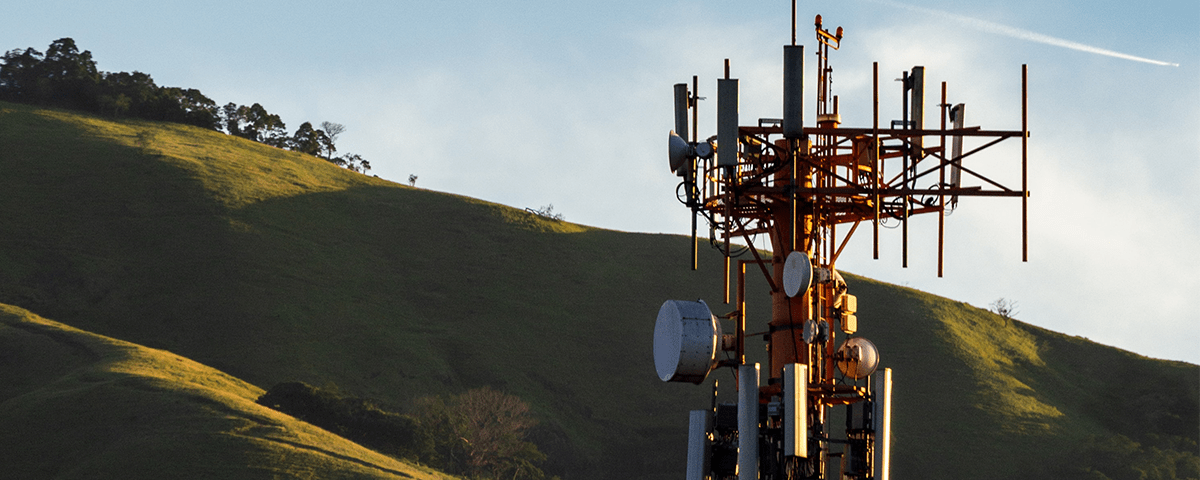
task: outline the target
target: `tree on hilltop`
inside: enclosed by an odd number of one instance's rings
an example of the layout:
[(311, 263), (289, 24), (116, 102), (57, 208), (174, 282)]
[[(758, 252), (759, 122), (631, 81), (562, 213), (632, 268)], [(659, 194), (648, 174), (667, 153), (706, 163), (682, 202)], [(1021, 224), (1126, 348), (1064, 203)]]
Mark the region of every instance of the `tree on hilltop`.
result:
[(313, 128), (311, 122), (304, 122), (293, 135), (291, 139), (290, 148), (295, 151), (310, 155), (321, 157), (321, 153), (328, 148), (331, 143), (328, 137), (323, 130)]
[(365, 174), (371, 169), (370, 163), (360, 155), (351, 153), (335, 159), (335, 163), (350, 170)]
[(327, 144), (324, 147), (325, 158), (341, 165), (333, 155), (337, 152), (336, 145), (337, 137), (345, 131), (345, 125), (327, 121), (322, 121), (320, 130), (324, 132), (328, 140)]
[(229, 103), (219, 109), (219, 117), (218, 128), (224, 128), (226, 133), (280, 148), (285, 148), (289, 145), (290, 138), (286, 132), (286, 126), (279, 115), (269, 113), (261, 104), (255, 103), (248, 107)]
[(95, 109), (95, 94), (100, 81), (100, 76), (90, 51), (80, 51), (72, 38), (62, 38), (53, 42), (49, 47), (44, 58), (39, 67), (39, 77), (48, 83), (46, 90), (39, 93), (51, 104), (68, 108)]
[(100, 113), (112, 116), (120, 116), (129, 115), (141, 118), (147, 115), (144, 109), (153, 102), (159, 91), (159, 87), (155, 83), (151, 76), (141, 72), (135, 71), (131, 72), (103, 73), (101, 82), (104, 86), (103, 92), (98, 98)]
[(15, 49), (5, 53), (2, 59), (4, 64), (0, 66), (0, 98), (16, 102), (27, 103), (33, 103), (37, 101), (38, 69), (43, 59), (42, 53), (32, 48), (27, 48), (23, 50)]
[(254, 140), (283, 149), (287, 144), (286, 126), (279, 115), (269, 113), (261, 104), (255, 103), (245, 111), (245, 117), (250, 132), (255, 136)]
[(174, 87), (165, 87), (160, 89), (155, 107), (150, 115), (150, 119), (188, 124), (209, 129), (217, 129), (219, 122), (219, 110), (215, 102), (196, 89), (185, 89)]
[(306, 121), (294, 134), (289, 135), (281, 116), (268, 112), (259, 102), (248, 106), (231, 103), (221, 106), (197, 89), (157, 86), (150, 75), (138, 71), (109, 73), (99, 71), (90, 51), (80, 51), (73, 38), (63, 37), (51, 43), (45, 54), (32, 48), (10, 50), (0, 56), (0, 100), (80, 110), (115, 117), (130, 117), (187, 124), (224, 132), (260, 143), (313, 155), (354, 171), (365, 173), (370, 170), (370, 164), (358, 154), (337, 155), (336, 139), (346, 129), (343, 124), (325, 121), (319, 130)]
[(140, 118), (181, 123), (216, 129), (218, 122), (218, 109), (215, 102), (196, 89), (157, 86), (149, 75), (140, 72), (126, 73), (102, 73), (98, 69), (90, 51), (80, 51), (74, 40), (68, 37), (55, 40), (43, 54), (31, 48), (10, 51), (0, 58), (0, 99), (24, 103), (73, 109), (116, 116), (131, 115)]
[(0, 98), (14, 101), (93, 111), (98, 107), (96, 97), (101, 78), (90, 51), (80, 52), (72, 38), (60, 38), (51, 44), (44, 55), (33, 48), (10, 51), (3, 56), (4, 64), (0, 66)]
[(318, 132), (324, 132), (327, 142), (323, 144), (324, 158), (333, 163), (353, 171), (365, 174), (371, 169), (370, 163), (359, 154), (350, 153), (340, 156), (335, 157), (334, 155), (337, 151), (336, 144), (337, 138), (346, 131), (346, 127), (338, 123), (327, 121), (323, 121)]

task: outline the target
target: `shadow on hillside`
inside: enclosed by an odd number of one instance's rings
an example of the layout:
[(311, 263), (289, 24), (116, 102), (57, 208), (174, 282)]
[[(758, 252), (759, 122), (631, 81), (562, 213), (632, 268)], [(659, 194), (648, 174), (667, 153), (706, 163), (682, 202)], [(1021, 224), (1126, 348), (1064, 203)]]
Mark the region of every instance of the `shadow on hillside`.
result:
[(709, 275), (692, 275), (682, 282), (679, 273), (687, 270), (687, 238), (664, 235), (640, 235), (593, 229), (567, 235), (532, 227), (510, 218), (527, 212), (434, 192), (398, 187), (367, 186), (258, 202), (234, 213), (239, 222), (253, 227), (237, 235), (239, 247), (257, 255), (246, 257), (245, 272), (273, 272), (247, 281), (243, 288), (257, 298), (248, 316), (273, 325), (270, 344), (284, 344), (249, 379), (299, 379), (312, 383), (334, 382), (352, 392), (399, 403), (427, 394), (454, 393), (486, 385), (521, 396), (543, 417), (534, 439), (550, 457), (546, 471), (572, 478), (671, 478), (680, 467), (646, 455), (660, 450), (682, 455), (684, 445), (673, 441), (687, 415), (678, 405), (702, 405), (707, 397), (694, 389), (660, 389), (649, 354), (655, 313), (664, 298), (719, 297), (720, 279), (711, 275), (721, 264), (714, 252), (703, 259)]
[(139, 149), (92, 137), (78, 125), (27, 113), (17, 121), (6, 121), (5, 137), (20, 137), (0, 151), (0, 163), (5, 173), (0, 178), (0, 209), (7, 217), (0, 225), (0, 266), (0, 300), (98, 333), (122, 337), (154, 346), (175, 348), (207, 321), (232, 307), (221, 304), (235, 297), (226, 279), (232, 276), (228, 220), (222, 216), (222, 208), (190, 173)]

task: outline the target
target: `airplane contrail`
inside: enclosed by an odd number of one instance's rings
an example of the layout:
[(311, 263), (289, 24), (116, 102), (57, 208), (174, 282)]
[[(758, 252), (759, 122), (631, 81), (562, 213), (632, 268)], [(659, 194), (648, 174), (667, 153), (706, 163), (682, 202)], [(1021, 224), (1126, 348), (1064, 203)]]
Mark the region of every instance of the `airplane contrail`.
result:
[(888, 0), (865, 0), (870, 2), (949, 19), (986, 32), (1007, 36), (1014, 38), (1096, 54), (1157, 65), (1178, 67), (1180, 64), (1151, 59), (1118, 52), (1038, 33), (993, 22), (928, 8), (904, 4)]

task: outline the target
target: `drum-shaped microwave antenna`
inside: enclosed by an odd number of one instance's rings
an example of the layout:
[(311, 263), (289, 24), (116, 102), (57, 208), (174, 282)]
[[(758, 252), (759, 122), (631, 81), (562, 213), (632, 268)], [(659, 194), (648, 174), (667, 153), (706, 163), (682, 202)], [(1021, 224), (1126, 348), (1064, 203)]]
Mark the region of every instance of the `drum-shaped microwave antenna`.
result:
[(656, 371), (661, 380), (669, 382), (687, 382), (699, 384), (703, 382), (715, 363), (722, 331), (717, 320), (703, 301), (691, 301), (667, 300), (660, 308), (655, 327), (653, 347)]
[(860, 337), (856, 337), (848, 340), (841, 346), (835, 358), (836, 366), (845, 376), (856, 380), (868, 377), (877, 369), (879, 362), (879, 355), (876, 346), (870, 341)]
[(783, 278), (784, 290), (788, 297), (794, 297), (805, 294), (810, 287), (813, 275), (813, 271), (810, 258), (807, 252), (799, 251), (793, 251), (788, 255), (784, 265)]

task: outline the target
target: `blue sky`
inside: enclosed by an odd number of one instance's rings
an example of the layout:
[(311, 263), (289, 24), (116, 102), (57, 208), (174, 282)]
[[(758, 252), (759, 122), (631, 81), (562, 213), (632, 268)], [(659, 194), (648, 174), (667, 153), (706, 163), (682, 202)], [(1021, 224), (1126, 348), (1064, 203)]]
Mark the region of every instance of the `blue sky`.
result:
[[(724, 57), (742, 84), (742, 119), (780, 116), (780, 47), (790, 41), (790, 2), (473, 1), (415, 2), (238, 2), (23, 2), (5, 9), (10, 20), (0, 34), (0, 49), (44, 48), (56, 38), (73, 37), (107, 71), (144, 71), (162, 85), (198, 88), (218, 102), (261, 103), (294, 128), (304, 121), (335, 121), (348, 127), (338, 146), (371, 160), (376, 175), (401, 182), (418, 174), (417, 185), (524, 208), (552, 204), (571, 221), (625, 231), (686, 233), (690, 215), (674, 198), (676, 178), (666, 168), (666, 132), (672, 128), (671, 85), (701, 75), (700, 94), (712, 99)], [(838, 264), (848, 271), (918, 288), (983, 307), (1000, 297), (1017, 300), (1020, 320), (1154, 357), (1200, 362), (1200, 141), (1200, 3), (1186, 1), (1040, 1), (850, 0), (835, 2), (798, 2), (799, 41), (813, 49), (812, 17), (822, 13), (827, 27), (845, 27), (844, 47), (833, 56), (834, 86), (846, 126), (870, 124), (871, 61), (881, 62), (881, 121), (900, 117), (899, 88), (890, 80), (915, 65), (926, 66), (927, 86), (947, 81), (951, 101), (968, 103), (968, 123), (995, 129), (1019, 129), (1020, 64), (1030, 64), (1030, 263), (1020, 263), (1019, 204), (1014, 200), (967, 199), (947, 221), (946, 277), (936, 278), (936, 218), (913, 221), (909, 269), (900, 269), (899, 236), (885, 231), (881, 261), (871, 260), (869, 235), (859, 233)], [(1153, 65), (1004, 36), (964, 17), (1180, 66)], [(714, 134), (715, 101), (701, 102), (701, 134)], [(1007, 145), (978, 161), (1002, 166), (1020, 152)]]

